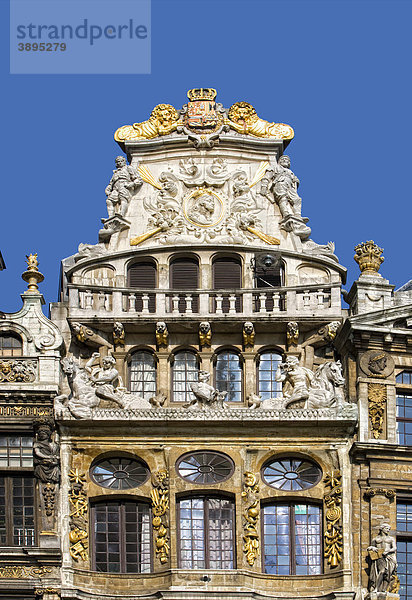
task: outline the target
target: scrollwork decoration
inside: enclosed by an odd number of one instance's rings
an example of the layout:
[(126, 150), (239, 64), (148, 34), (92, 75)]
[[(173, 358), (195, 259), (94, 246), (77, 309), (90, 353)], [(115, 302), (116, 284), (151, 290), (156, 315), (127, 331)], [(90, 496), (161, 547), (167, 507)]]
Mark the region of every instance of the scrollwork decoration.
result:
[(169, 474), (167, 469), (161, 469), (153, 474), (152, 481), (153, 488), (150, 495), (151, 496), (153, 517), (152, 522), (153, 528), (156, 534), (155, 550), (161, 564), (167, 564), (170, 550), (168, 532), (168, 522), (167, 515), (169, 507)]
[(243, 490), (241, 495), (245, 505), (243, 512), (244, 525), (243, 526), (243, 551), (250, 566), (253, 566), (259, 554), (259, 534), (258, 530), (259, 510), (259, 491), (258, 476), (247, 470), (244, 474)]
[(327, 560), (328, 565), (333, 568), (338, 566), (342, 560), (343, 548), (342, 521), (342, 511), (341, 507), (342, 499), (342, 483), (341, 474), (339, 470), (328, 472), (324, 479), (325, 486), (329, 491), (324, 497), (326, 525), (326, 530), (324, 536), (324, 541), (325, 545), (324, 556)]

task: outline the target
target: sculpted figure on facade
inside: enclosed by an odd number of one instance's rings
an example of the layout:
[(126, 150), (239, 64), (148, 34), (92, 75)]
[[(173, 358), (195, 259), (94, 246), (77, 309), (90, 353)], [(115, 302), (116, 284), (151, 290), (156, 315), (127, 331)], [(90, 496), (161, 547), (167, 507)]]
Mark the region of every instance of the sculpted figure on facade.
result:
[(98, 334), (92, 329), (78, 322), (72, 322), (71, 327), (74, 334), (75, 339), (82, 344), (91, 347), (100, 347), (102, 346), (110, 348), (112, 346), (108, 341)]
[(198, 377), (199, 381), (190, 385), (191, 390), (196, 397), (188, 403), (183, 406), (186, 408), (196, 404), (203, 407), (217, 405), (223, 408), (223, 402), (228, 392), (221, 392), (211, 386), (208, 382), (210, 378), (210, 373), (206, 371), (199, 371)]
[(107, 197), (106, 201), (109, 219), (116, 214), (125, 217), (127, 210), (133, 192), (137, 190), (143, 183), (143, 181), (136, 170), (131, 165), (127, 165), (126, 159), (122, 156), (118, 156), (115, 160), (116, 168), (113, 172), (113, 175), (105, 191)]
[[(288, 355), (284, 363), (280, 363), (275, 376), (275, 380), (282, 383), (283, 395), (286, 401), (285, 407), (297, 401), (306, 401), (309, 397), (309, 388), (313, 378), (313, 373), (308, 369), (299, 365), (299, 361), (297, 357)], [(287, 390), (291, 388), (291, 393)]]
[(288, 231), (292, 231), (297, 235), (303, 239), (307, 239), (311, 233), (311, 229), (305, 225), (305, 219), (303, 219), (301, 214), (302, 200), (297, 191), (299, 184), (299, 180), (290, 168), (290, 158), (285, 155), (280, 157), (278, 162), (272, 162), (266, 174), (262, 179), (260, 193), (265, 196), (272, 193), (276, 202), (279, 207), (283, 220), (282, 228)]
[(257, 137), (270, 137), (278, 139), (292, 139), (294, 136), (294, 132), (291, 126), (281, 123), (271, 123), (259, 118), (253, 106), (247, 102), (242, 101), (234, 104), (229, 108), (227, 124), (238, 133), (251, 135)]
[(156, 343), (159, 347), (162, 346), (168, 346), (168, 338), (169, 334), (166, 323), (162, 321), (158, 321), (156, 325), (156, 333), (155, 331), (156, 339)]
[(299, 332), (299, 324), (295, 321), (291, 321), (287, 323), (287, 328), (286, 332), (287, 344), (289, 346), (297, 346), (298, 344)]
[(252, 322), (249, 321), (244, 323), (243, 328), (242, 334), (243, 338), (243, 343), (245, 347), (249, 346), (252, 347), (254, 346), (255, 336), (255, 331), (254, 326)]
[(115, 348), (122, 347), (124, 347), (125, 343), (125, 334), (124, 327), (122, 323), (118, 321), (114, 323), (113, 328), (113, 341)]
[(207, 346), (211, 346), (212, 334), (211, 326), (209, 322), (201, 322), (199, 325), (199, 342), (201, 347)]
[(175, 108), (169, 104), (158, 104), (153, 110), (148, 120), (140, 123), (135, 123), (131, 126), (127, 125), (119, 128), (115, 134), (115, 140), (119, 142), (135, 139), (151, 139), (160, 136), (168, 135), (177, 129), (179, 122), (179, 115)]
[(58, 442), (53, 437), (53, 427), (51, 422), (44, 419), (34, 423), (36, 434), (33, 446), (34, 475), (43, 483), (58, 483), (60, 480), (60, 450)]
[(398, 584), (396, 548), (396, 539), (389, 534), (391, 527), (386, 523), (382, 523), (378, 528), (378, 534), (372, 541), (371, 545), (367, 548), (369, 555), (370, 562), (369, 585), (369, 591), (374, 592), (390, 592), (395, 590)]

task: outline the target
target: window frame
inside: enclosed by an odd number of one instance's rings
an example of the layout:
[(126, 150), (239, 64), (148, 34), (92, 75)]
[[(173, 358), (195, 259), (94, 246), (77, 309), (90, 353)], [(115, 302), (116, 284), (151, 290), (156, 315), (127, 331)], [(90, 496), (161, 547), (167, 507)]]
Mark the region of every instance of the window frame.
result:
[[(174, 371), (176, 359), (176, 356), (182, 353), (188, 353), (192, 354), (195, 358), (197, 373), (199, 373), (200, 369), (200, 359), (198, 353), (194, 350), (190, 348), (181, 348), (171, 353), (170, 364), (170, 388), (171, 392), (170, 397), (170, 403), (178, 406), (191, 401), (191, 400), (195, 398), (187, 398), (184, 400), (177, 400), (174, 398), (175, 394), (174, 385)], [(194, 393), (187, 389), (186, 390), (186, 396)], [(196, 381), (192, 381), (188, 382), (187, 379), (185, 384), (198, 382), (198, 378)], [(187, 374), (187, 369), (185, 366), (185, 373)], [(188, 363), (185, 360), (185, 365)]]
[[(134, 496), (121, 496), (117, 495), (100, 496), (90, 500), (90, 535), (92, 551), (91, 553), (91, 570), (98, 573), (105, 573), (109, 575), (127, 575), (131, 576), (142, 575), (154, 572), (154, 558), (153, 554), (154, 550), (152, 523), (153, 514), (151, 508), (150, 500)], [(137, 505), (145, 505), (149, 510), (149, 516), (148, 527), (150, 551), (150, 569), (146, 571), (141, 571), (141, 563), (138, 563), (140, 570), (136, 572), (124, 570), (127, 566), (126, 558), (127, 550), (126, 552), (125, 504), (129, 502)], [(96, 508), (98, 505), (107, 507), (111, 503), (119, 503), (119, 553), (120, 561), (119, 559), (120, 571), (108, 571), (97, 570), (96, 565), (96, 533), (94, 525), (98, 522), (95, 520)], [(108, 547), (110, 542), (107, 539), (106, 546), (107, 550), (106, 554), (109, 555)]]
[[(287, 501), (285, 497), (281, 497), (266, 499), (261, 502), (260, 519), (261, 551), (261, 567), (263, 575), (270, 575), (280, 577), (316, 577), (325, 573), (324, 564), (324, 520), (322, 502), (314, 498), (297, 498), (296, 496)], [(319, 561), (320, 573), (306, 574), (296, 574), (296, 563), (295, 528), (295, 510), (291, 511), (291, 507), (295, 508), (296, 505), (314, 506), (319, 509), (319, 536), (320, 542)], [(266, 573), (265, 557), (265, 528), (264, 509), (269, 506), (287, 506), (289, 510), (289, 538), (288, 542), (289, 548), (289, 568), (290, 574)]]
[[(154, 393), (152, 393), (152, 396), (156, 396), (158, 388), (158, 371), (157, 367), (158, 363), (158, 358), (156, 354), (150, 349), (144, 348), (137, 348), (132, 351), (129, 355), (127, 362), (127, 371), (128, 369), (127, 377), (128, 391), (135, 393), (140, 393), (132, 390), (132, 367), (133, 357), (140, 353), (144, 354), (143, 353), (151, 355), (153, 360), (154, 374)], [(141, 397), (146, 398), (144, 391)], [(147, 395), (152, 392), (146, 392)]]
[[(204, 503), (203, 508), (204, 518), (203, 516), (204, 530), (204, 545), (203, 549), (205, 566), (197, 568), (191, 566), (190, 570), (200, 571), (201, 570), (210, 570), (210, 545), (209, 533), (209, 508), (208, 501), (213, 499), (226, 500), (231, 503), (232, 519), (232, 546), (233, 564), (231, 569), (215, 569), (223, 571), (237, 570), (236, 542), (236, 501), (235, 497), (229, 494), (221, 493), (210, 493), (200, 492), (181, 495), (176, 498), (176, 514), (177, 550), (178, 568), (189, 569), (186, 567), (181, 567), (182, 559), (181, 554), (182, 550), (181, 541), (181, 501), (196, 499), (201, 499)], [(205, 511), (206, 503), (208, 508)], [(216, 568), (212, 567), (212, 570)]]
[[(277, 349), (268, 348), (266, 349), (260, 350), (256, 357), (256, 391), (257, 395), (261, 395), (260, 386), (260, 367), (262, 360), (262, 356), (266, 354), (275, 354), (279, 356), (280, 362), (282, 362), (283, 357), (283, 353)], [(269, 398), (276, 398), (282, 396), (282, 386), (281, 382), (271, 381), (271, 390), (273, 382), (279, 386), (278, 394), (269, 396)], [(271, 364), (273, 362), (271, 358)], [(266, 399), (262, 397), (262, 400)]]
[[(396, 377), (396, 397), (395, 401), (396, 405), (396, 430), (397, 444), (404, 446), (412, 446), (412, 443), (408, 444), (400, 441), (400, 437), (401, 433), (399, 430), (399, 423), (412, 423), (412, 418), (400, 417), (398, 415), (398, 408), (400, 408), (398, 404), (398, 399), (408, 397), (412, 399), (412, 370), (408, 369), (403, 369)], [(403, 378), (404, 374), (408, 375), (409, 381), (404, 383)], [(412, 437), (412, 430), (410, 434), (411, 439)], [(406, 435), (403, 431), (402, 435)]]
[[(0, 477), (4, 478), (5, 498), (5, 531), (6, 541), (4, 545), (0, 542), (0, 548), (35, 548), (38, 544), (38, 529), (37, 506), (37, 490), (36, 479), (34, 476), (33, 469), (27, 468), (23, 468), (17, 473), (13, 468), (3, 469), (0, 470)], [(14, 541), (14, 496), (13, 492), (14, 486), (12, 482), (18, 478), (31, 479), (33, 490), (33, 544), (15, 544)], [(26, 505), (23, 502), (22, 508)], [(21, 517), (24, 519), (24, 515)]]
[[(213, 361), (213, 377), (214, 387), (218, 390), (217, 369), (218, 357), (226, 353), (230, 353), (237, 356), (239, 361), (240, 373), (240, 400), (229, 400), (225, 398), (224, 403), (229, 404), (233, 406), (240, 406), (244, 401), (245, 388), (244, 381), (244, 360), (242, 354), (235, 349), (231, 348), (224, 348), (219, 350), (214, 354)], [(219, 390), (220, 391), (227, 391), (225, 390)]]
[[(412, 497), (406, 493), (397, 492), (396, 497), (396, 531), (396, 535), (397, 553), (398, 567), (397, 571), (399, 577), (399, 567), (401, 563), (400, 559), (401, 553), (398, 547), (399, 542), (405, 542), (411, 544), (411, 563), (403, 563), (407, 570), (408, 566), (412, 564), (412, 526), (410, 531), (402, 531), (398, 529), (398, 504), (408, 504), (412, 507)], [(400, 595), (401, 600), (403, 599), (407, 600), (409, 595), (404, 596), (404, 594)], [(412, 591), (412, 574), (410, 577), (411, 581), (410, 588)], [(407, 587), (406, 592), (409, 591)]]
[[(0, 358), (3, 359), (23, 357), (24, 356), (23, 349), (24, 344), (22, 336), (16, 332), (12, 330), (0, 330)], [(10, 354), (4, 353), (5, 348), (4, 348), (2, 340), (8, 339), (6, 338), (12, 339), (20, 343), (20, 346), (10, 346)]]

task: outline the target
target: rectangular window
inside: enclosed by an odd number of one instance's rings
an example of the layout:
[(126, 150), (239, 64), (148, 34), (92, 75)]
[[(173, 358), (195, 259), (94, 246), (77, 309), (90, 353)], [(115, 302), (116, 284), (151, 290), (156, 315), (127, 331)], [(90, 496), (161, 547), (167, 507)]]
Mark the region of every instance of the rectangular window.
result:
[(279, 575), (309, 575), (320, 574), (322, 569), (321, 510), (319, 506), (306, 504), (296, 505), (275, 504), (263, 506), (264, 573)]
[(407, 600), (412, 598), (412, 502), (403, 501), (401, 499), (397, 503), (397, 553), (398, 567), (397, 571), (400, 582), (400, 600)]
[(0, 544), (3, 546), (35, 546), (35, 504), (34, 500), (35, 488), (34, 478), (29, 475), (14, 476), (0, 476)]
[(397, 427), (398, 443), (404, 445), (412, 445), (412, 393), (398, 393), (396, 398), (397, 416)]
[(234, 569), (234, 505), (230, 500), (222, 498), (198, 498), (183, 499), (179, 503), (179, 520), (180, 568), (187, 569)]
[(31, 436), (20, 435), (8, 436), (0, 435), (0, 468), (9, 467), (33, 467), (33, 452), (32, 447), (33, 441)]

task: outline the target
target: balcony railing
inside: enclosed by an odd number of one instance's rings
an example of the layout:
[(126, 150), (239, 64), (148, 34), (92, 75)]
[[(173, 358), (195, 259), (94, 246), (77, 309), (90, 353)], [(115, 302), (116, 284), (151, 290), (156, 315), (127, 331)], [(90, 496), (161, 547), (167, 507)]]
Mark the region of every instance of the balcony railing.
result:
[(93, 315), (103, 316), (140, 315), (152, 315), (158, 317), (165, 317), (173, 315), (190, 315), (195, 314), (203, 317), (217, 315), (235, 315), (242, 316), (274, 314), (299, 314), (338, 313), (341, 307), (339, 284), (316, 286), (298, 286), (286, 288), (269, 288), (230, 290), (199, 290), (177, 291), (160, 289), (152, 290), (144, 290), (125, 288), (103, 288), (70, 285), (69, 293), (70, 317)]

